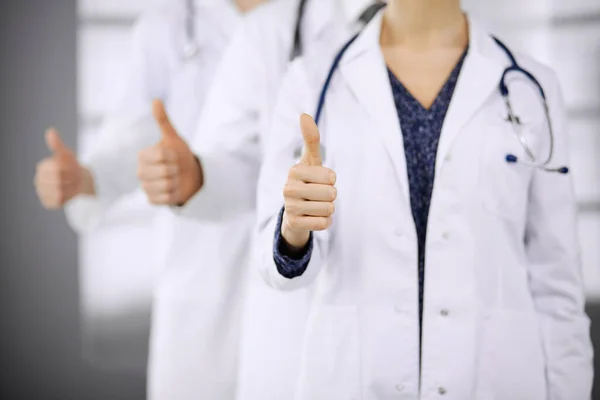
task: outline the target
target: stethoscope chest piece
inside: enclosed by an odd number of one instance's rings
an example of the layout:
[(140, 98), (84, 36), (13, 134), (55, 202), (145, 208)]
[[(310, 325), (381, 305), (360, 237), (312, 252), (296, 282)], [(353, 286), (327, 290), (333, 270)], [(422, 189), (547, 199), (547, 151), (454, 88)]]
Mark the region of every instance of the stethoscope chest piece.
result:
[(185, 42), (183, 46), (183, 58), (185, 61), (189, 61), (197, 56), (199, 52), (199, 48), (197, 44), (193, 42), (187, 41)]

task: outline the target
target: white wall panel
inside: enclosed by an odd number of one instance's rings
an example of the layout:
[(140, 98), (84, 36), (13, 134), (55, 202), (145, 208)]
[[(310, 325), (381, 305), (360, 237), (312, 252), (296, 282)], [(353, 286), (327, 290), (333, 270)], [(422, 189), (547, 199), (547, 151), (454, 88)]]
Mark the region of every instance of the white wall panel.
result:
[(581, 245), (581, 258), (585, 280), (586, 292), (588, 299), (596, 301), (600, 300), (600, 213), (596, 212), (580, 213), (579, 224), (579, 237)]
[(79, 31), (79, 39), (78, 92), (79, 114), (84, 118), (92, 116), (96, 117), (103, 114), (107, 108), (119, 82), (122, 78), (125, 64), (130, 46), (130, 38), (129, 29), (109, 26), (83, 25)]
[[(600, 115), (599, 117), (585, 120), (574, 120), (570, 122), (570, 165), (573, 176), (576, 195), (579, 203), (592, 203), (596, 202), (600, 205)], [(600, 240), (597, 245), (600, 247)]]
[(555, 29), (551, 33), (552, 52), (550, 54), (549, 64), (554, 68), (557, 73), (562, 86), (566, 102), (569, 108), (580, 109), (600, 109), (600, 18), (598, 23), (581, 26), (563, 27)]
[[(84, 18), (89, 17), (106, 16), (121, 17), (128, 16), (132, 17), (136, 16), (150, 3), (158, 0), (78, 0), (78, 10), (79, 16)], [(169, 0), (173, 2), (177, 0)]]

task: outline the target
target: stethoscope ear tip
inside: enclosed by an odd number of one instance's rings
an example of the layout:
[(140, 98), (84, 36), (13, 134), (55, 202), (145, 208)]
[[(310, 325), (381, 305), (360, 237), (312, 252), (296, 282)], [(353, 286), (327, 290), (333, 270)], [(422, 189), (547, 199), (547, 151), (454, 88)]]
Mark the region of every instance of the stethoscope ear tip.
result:
[(569, 172), (569, 168), (564, 166), (559, 168), (558, 167), (557, 172), (558, 172), (562, 174), (568, 174)]
[(515, 163), (519, 160), (518, 159), (515, 155), (509, 154), (507, 154), (505, 158), (506, 162), (509, 163)]

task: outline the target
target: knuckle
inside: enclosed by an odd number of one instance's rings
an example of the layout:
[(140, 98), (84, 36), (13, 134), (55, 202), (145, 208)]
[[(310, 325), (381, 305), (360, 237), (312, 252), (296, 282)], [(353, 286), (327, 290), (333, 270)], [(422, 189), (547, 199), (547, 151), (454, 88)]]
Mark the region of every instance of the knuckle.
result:
[(331, 185), (335, 185), (335, 184), (337, 180), (337, 175), (333, 170), (329, 169), (328, 172), (328, 178)]
[(335, 187), (331, 187), (329, 190), (329, 200), (333, 202), (337, 197), (337, 189)]
[(291, 214), (287, 214), (287, 224), (289, 228), (293, 230), (298, 228), (298, 217), (295, 215)]
[(288, 183), (288, 184), (285, 185), (283, 191), (284, 197), (288, 198), (295, 197), (296, 193), (296, 188), (292, 185)]
[(292, 167), (291, 167), (288, 172), (288, 180), (295, 180), (298, 175), (299, 171), (299, 167), (300, 166), (296, 165)]
[(334, 214), (335, 210), (335, 205), (332, 203), (328, 203), (327, 206), (326, 214), (328, 217)]
[(287, 203), (285, 206), (285, 210), (288, 214), (289, 215), (298, 215), (300, 210), (298, 204), (296, 203)]
[(321, 231), (327, 229), (327, 219), (325, 218), (320, 218), (316, 221), (315, 226), (316, 224), (316, 228), (315, 230)]

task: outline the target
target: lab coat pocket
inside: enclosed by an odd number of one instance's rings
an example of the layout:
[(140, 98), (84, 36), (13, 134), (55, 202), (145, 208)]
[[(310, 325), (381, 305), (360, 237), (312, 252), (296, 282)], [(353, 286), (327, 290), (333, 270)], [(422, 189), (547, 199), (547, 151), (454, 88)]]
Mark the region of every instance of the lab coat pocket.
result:
[(317, 306), (309, 317), (304, 345), (302, 367), (296, 400), (347, 400), (359, 398), (359, 351), (357, 309), (353, 306), (331, 306)]
[(520, 145), (518, 139), (508, 126), (488, 126), (483, 135), (479, 174), (479, 186), (480, 196), (484, 207), (487, 211), (512, 221), (520, 221), (524, 219), (527, 203), (529, 184), (532, 174), (532, 168), (516, 163), (509, 163), (505, 160), (508, 154), (516, 155), (521, 159), (525, 157), (523, 149)]
[(537, 316), (532, 312), (502, 311), (495, 311), (485, 317), (483, 322), (480, 354), (479, 379), (479, 387), (481, 391), (476, 398), (491, 400), (546, 400), (545, 360)]

